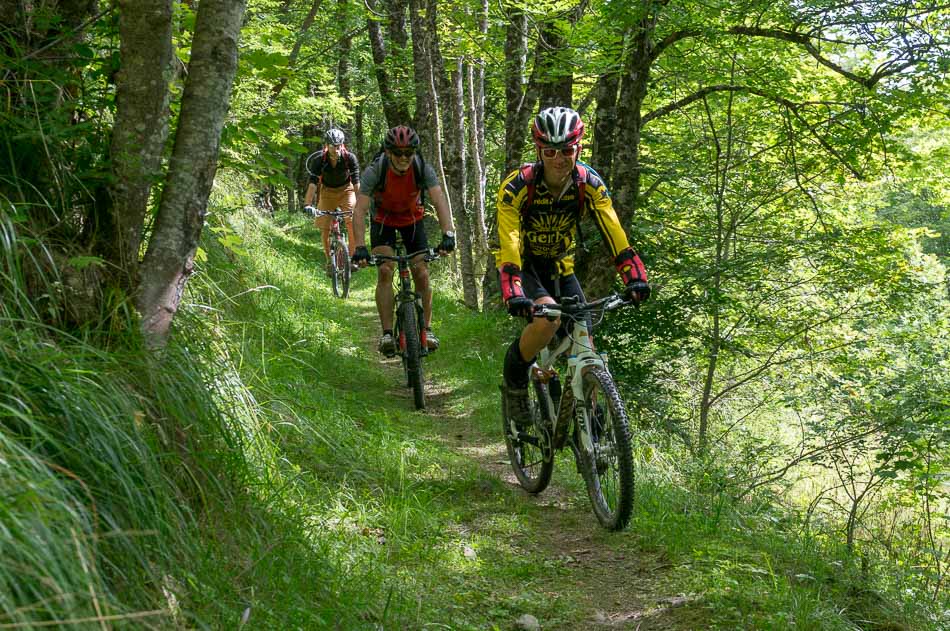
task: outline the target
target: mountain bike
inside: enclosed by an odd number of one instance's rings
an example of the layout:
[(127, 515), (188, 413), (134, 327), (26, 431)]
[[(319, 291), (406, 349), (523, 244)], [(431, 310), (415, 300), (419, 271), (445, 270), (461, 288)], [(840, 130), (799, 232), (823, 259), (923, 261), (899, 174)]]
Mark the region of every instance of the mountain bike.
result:
[(314, 209), (313, 213), (314, 217), (328, 216), (333, 218), (330, 230), (330, 254), (328, 267), (335, 296), (346, 299), (348, 295), (352, 270), (349, 256), (347, 236), (342, 226), (342, 218), (352, 216), (352, 211), (342, 211), (339, 207), (332, 211), (326, 211)]
[(406, 255), (399, 254), (403, 249), (397, 245), (396, 256), (377, 254), (371, 255), (370, 264), (377, 265), (390, 260), (397, 263), (398, 273), (396, 280), (394, 337), (396, 341), (397, 354), (401, 357), (407, 381), (407, 386), (412, 388), (415, 407), (420, 410), (425, 408), (424, 376), (421, 359), (430, 353), (427, 346), (425, 321), (421, 295), (413, 289), (410, 265), (415, 256), (423, 255), (422, 261), (428, 263), (441, 257), (431, 249), (420, 250)]
[(602, 526), (610, 530), (621, 530), (627, 525), (632, 511), (634, 495), (634, 475), (630, 428), (627, 413), (608, 368), (605, 355), (595, 351), (591, 331), (594, 325), (588, 319), (595, 314), (599, 322), (605, 312), (633, 304), (614, 294), (590, 303), (584, 303), (573, 297), (565, 297), (560, 304), (534, 305), (533, 316), (554, 320), (560, 316), (565, 325), (541, 352), (530, 370), (528, 393), (532, 419), (527, 426), (519, 428), (509, 413), (502, 395), (502, 412), (506, 445), (513, 470), (521, 486), (530, 493), (539, 494), (549, 485), (553, 471), (555, 454), (567, 446), (572, 449), (578, 471), (583, 477), (594, 512)]

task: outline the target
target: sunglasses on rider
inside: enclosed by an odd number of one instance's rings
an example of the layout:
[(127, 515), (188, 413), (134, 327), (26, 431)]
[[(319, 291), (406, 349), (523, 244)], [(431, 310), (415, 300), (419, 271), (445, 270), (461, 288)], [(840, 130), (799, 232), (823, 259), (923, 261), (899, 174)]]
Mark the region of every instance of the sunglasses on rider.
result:
[(390, 151), (394, 157), (411, 157), (415, 152), (415, 150), (411, 148), (405, 149), (391, 149)]
[(580, 145), (571, 145), (559, 149), (557, 148), (542, 148), (541, 151), (543, 156), (550, 159), (556, 157), (559, 152), (566, 157), (572, 157), (579, 151)]

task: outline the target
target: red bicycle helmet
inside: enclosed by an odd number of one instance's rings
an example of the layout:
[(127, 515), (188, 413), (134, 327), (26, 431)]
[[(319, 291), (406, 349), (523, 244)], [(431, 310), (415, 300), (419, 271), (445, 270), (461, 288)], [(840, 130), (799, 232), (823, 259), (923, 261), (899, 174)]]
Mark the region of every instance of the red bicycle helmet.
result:
[(411, 128), (406, 126), (397, 126), (388, 130), (384, 140), (384, 147), (388, 149), (408, 147), (414, 149), (418, 147), (420, 143), (419, 135)]
[(578, 144), (582, 139), (585, 127), (578, 113), (572, 109), (558, 106), (542, 109), (534, 120), (532, 127), (532, 133), (535, 143), (539, 147), (560, 147)]

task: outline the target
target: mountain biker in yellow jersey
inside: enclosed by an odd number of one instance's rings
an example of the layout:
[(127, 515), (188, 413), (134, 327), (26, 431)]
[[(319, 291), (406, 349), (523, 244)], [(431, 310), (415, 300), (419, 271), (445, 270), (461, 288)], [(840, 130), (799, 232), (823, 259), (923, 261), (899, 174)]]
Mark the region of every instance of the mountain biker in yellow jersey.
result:
[[(422, 160), (417, 151), (420, 140), (416, 132), (407, 126), (397, 126), (387, 131), (384, 142), (384, 152), (365, 169), (362, 175), (363, 185), (357, 200), (354, 216), (354, 263), (366, 265), (371, 257), (365, 246), (364, 230), (366, 213), (372, 208), (373, 214), (370, 232), (372, 253), (391, 256), (395, 254), (397, 235), (401, 236), (407, 254), (429, 248), (423, 224), (423, 192), (432, 200), (443, 234), (437, 249), (440, 254), (452, 252), (455, 247), (455, 235), (448, 203), (433, 168)], [(395, 265), (392, 261), (379, 264), (376, 291), (376, 302), (383, 331), (378, 350), (389, 358), (395, 355), (396, 347), (393, 332), (393, 313), (395, 300), (392, 283)], [(436, 350), (440, 343), (431, 330), (432, 298), (427, 266), (421, 254), (414, 260), (411, 272), (416, 291), (421, 295), (426, 332), (426, 345), (429, 350)]]
[[(305, 209), (312, 213), (313, 199), (317, 197), (317, 210), (330, 211), (339, 208), (344, 211), (353, 210), (360, 184), (359, 164), (355, 155), (346, 149), (344, 142), (345, 138), (343, 131), (332, 127), (325, 135), (325, 146), (310, 159), (307, 167), (311, 174), (310, 182), (305, 195)], [(330, 258), (329, 246), (332, 217), (322, 216), (314, 218), (314, 225), (321, 231), (324, 251), (328, 262), (328, 271)], [(353, 236), (353, 222), (351, 217), (346, 217), (345, 222), (348, 233)], [(351, 235), (348, 255), (353, 256), (354, 248)]]
[(531, 318), (533, 304), (555, 303), (552, 293), (560, 298), (573, 296), (586, 300), (573, 270), (573, 257), (569, 250), (576, 237), (578, 224), (582, 215), (592, 217), (611, 253), (615, 266), (625, 285), (625, 297), (636, 302), (645, 301), (650, 294), (646, 270), (638, 255), (630, 246), (604, 182), (592, 168), (578, 161), (585, 125), (576, 111), (562, 106), (541, 109), (533, 122), (532, 133), (539, 161), (513, 171), (504, 179), (497, 196), (499, 251), (496, 257), (503, 298), (510, 315), (528, 317), (528, 324), (510, 346), (505, 357), (503, 391), (507, 407), (519, 426), (531, 422), (528, 394), (529, 370), (539, 351), (547, 345), (557, 332), (560, 322)]

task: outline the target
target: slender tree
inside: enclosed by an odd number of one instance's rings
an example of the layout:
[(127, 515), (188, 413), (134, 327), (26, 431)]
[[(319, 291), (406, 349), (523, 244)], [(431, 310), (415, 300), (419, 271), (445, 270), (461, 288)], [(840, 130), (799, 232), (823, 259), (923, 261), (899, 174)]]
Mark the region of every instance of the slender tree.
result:
[(121, 270), (120, 284), (128, 292), (133, 291), (138, 281), (139, 252), (142, 244), (142, 232), (153, 184), (160, 179), (163, 150), (168, 134), (170, 90), (169, 84), (173, 70), (172, 29), (172, 0), (144, 2), (125, 0), (119, 4), (120, 68), (116, 76), (116, 112), (110, 152), (114, 179), (112, 198), (114, 202), (100, 218), (96, 252), (112, 265), (112, 269)]
[(186, 281), (194, 269), (194, 259), (204, 222), (208, 200), (216, 169), (221, 132), (228, 109), (228, 99), (237, 67), (237, 46), (245, 5), (244, 0), (202, 0), (199, 6), (189, 68), (169, 171), (155, 223), (142, 266), (142, 282), (136, 304), (143, 318), (143, 329), (152, 345), (161, 346), (167, 340), (172, 320), (178, 309)]

